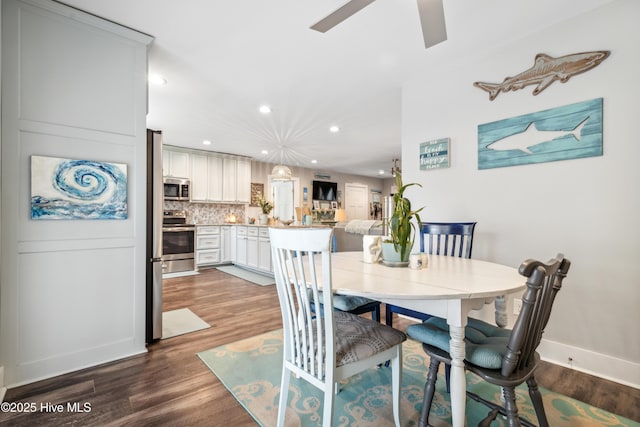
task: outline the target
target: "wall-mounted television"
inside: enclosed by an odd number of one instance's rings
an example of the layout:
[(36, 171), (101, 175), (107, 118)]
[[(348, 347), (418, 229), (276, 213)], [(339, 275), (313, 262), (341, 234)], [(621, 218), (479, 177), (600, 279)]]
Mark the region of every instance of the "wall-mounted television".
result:
[(337, 183), (333, 182), (319, 181), (313, 181), (313, 191), (312, 196), (313, 200), (337, 201)]

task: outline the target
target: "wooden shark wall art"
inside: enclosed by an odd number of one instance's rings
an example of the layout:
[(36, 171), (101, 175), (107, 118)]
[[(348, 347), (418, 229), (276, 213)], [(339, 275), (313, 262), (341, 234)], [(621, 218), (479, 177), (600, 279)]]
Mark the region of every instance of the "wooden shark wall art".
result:
[(610, 51), (594, 51), (571, 54), (555, 58), (541, 53), (536, 55), (534, 65), (530, 68), (512, 77), (505, 78), (503, 82), (498, 84), (494, 83), (476, 82), (473, 85), (489, 93), (489, 97), (491, 101), (495, 99), (500, 92), (505, 92), (518, 90), (530, 85), (537, 85), (533, 91), (533, 95), (537, 95), (553, 83), (559, 79), (561, 83), (565, 83), (573, 76), (589, 70), (597, 66), (609, 56)]
[(603, 126), (603, 97), (577, 103), (479, 125), (478, 130), (478, 169), (487, 169), (549, 162), (599, 156), (603, 154), (602, 132)]

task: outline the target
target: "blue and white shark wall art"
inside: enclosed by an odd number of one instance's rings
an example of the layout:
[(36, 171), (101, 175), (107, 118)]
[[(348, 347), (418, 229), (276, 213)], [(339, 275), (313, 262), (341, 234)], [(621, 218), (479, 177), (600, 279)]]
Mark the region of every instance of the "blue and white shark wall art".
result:
[(33, 155), (31, 159), (31, 218), (36, 220), (49, 219), (127, 219), (127, 166), (123, 164), (84, 160), (75, 160)]
[(602, 132), (603, 108), (602, 97), (587, 101), (484, 124), (478, 125), (478, 169), (485, 169), (599, 156), (603, 154)]

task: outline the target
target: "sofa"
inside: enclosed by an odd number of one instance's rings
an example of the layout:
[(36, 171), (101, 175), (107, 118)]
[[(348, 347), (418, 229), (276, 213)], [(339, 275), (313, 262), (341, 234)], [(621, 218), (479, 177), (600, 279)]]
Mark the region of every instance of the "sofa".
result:
[(336, 251), (340, 252), (349, 251), (362, 251), (363, 247), (363, 235), (382, 235), (382, 225), (381, 221), (375, 220), (368, 221), (362, 220), (353, 220), (355, 221), (339, 222), (334, 226), (334, 233), (336, 245)]

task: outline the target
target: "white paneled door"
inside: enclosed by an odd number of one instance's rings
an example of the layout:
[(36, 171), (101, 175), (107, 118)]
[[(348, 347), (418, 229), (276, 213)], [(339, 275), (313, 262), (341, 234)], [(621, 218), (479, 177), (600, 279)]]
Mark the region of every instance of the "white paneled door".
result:
[(364, 219), (369, 219), (368, 185), (354, 183), (345, 183), (345, 209), (347, 220)]

